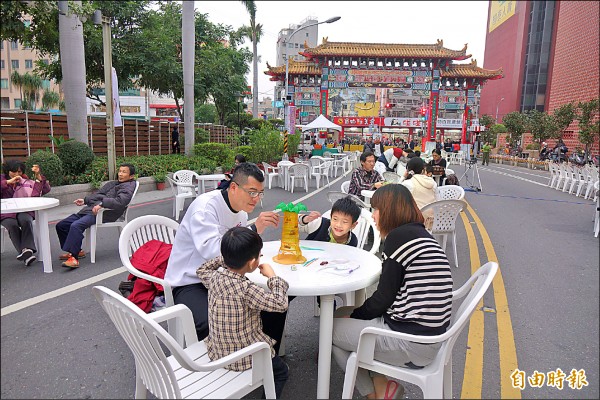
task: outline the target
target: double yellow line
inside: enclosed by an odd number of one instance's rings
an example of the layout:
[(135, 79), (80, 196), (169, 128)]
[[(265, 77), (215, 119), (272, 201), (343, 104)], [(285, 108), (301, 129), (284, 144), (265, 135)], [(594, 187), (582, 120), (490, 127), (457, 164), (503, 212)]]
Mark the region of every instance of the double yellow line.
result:
[[(515, 343), (506, 293), (502, 276), (501, 267), (497, 273), (492, 284), (495, 304), (500, 371), (500, 397), (504, 399), (521, 399), (521, 390), (513, 387), (510, 375), (518, 367)], [(482, 398), (482, 392), (484, 353), (484, 322), (483, 301), (481, 301), (470, 320), (461, 398)], [(480, 259), (479, 250), (472, 225), (472, 221), (477, 227), (483, 243), (487, 260), (499, 263), (496, 254), (488, 234), (482, 222), (469, 203), (466, 209), (473, 220), (468, 219), (467, 212), (460, 213), (465, 228), (469, 247), (471, 266), (471, 273), (473, 273), (483, 264)]]

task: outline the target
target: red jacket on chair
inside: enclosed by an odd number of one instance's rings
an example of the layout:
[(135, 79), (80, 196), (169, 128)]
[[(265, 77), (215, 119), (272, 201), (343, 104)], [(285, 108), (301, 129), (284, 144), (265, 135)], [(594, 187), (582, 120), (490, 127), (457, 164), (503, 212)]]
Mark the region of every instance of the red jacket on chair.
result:
[[(158, 278), (163, 279), (173, 244), (167, 244), (161, 241), (153, 239), (149, 241), (140, 247), (132, 256), (130, 260), (133, 266), (140, 271)], [(159, 284), (138, 277), (135, 281), (133, 289), (128, 299), (147, 313), (151, 311), (154, 299), (156, 295), (163, 291), (163, 287)], [(135, 275), (129, 274), (128, 279), (131, 280)]]

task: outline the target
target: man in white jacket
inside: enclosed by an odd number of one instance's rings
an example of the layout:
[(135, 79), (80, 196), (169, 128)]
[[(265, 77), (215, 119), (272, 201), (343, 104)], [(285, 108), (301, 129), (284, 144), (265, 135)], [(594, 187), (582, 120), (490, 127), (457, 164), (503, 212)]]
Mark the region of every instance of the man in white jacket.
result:
[(402, 149), (396, 147), (385, 150), (383, 153), (377, 160), (375, 165), (375, 169), (379, 174), (383, 176), (383, 173), (387, 171), (393, 171), (398, 161), (401, 157), (406, 155)]
[[(176, 234), (164, 279), (173, 287), (174, 304), (185, 304), (192, 312), (199, 341), (208, 336), (208, 291), (197, 276), (196, 271), (199, 266), (219, 255), (222, 236), (232, 227), (247, 225), (248, 213), (252, 212), (264, 194), (264, 175), (254, 163), (241, 163), (234, 170), (228, 189), (210, 191), (199, 196), (189, 205)], [(286, 313), (272, 313), (262, 312), (263, 331), (277, 341), (275, 348), (277, 352), (285, 323)], [(252, 228), (260, 234), (268, 227), (278, 227), (279, 215), (271, 211), (261, 212)]]

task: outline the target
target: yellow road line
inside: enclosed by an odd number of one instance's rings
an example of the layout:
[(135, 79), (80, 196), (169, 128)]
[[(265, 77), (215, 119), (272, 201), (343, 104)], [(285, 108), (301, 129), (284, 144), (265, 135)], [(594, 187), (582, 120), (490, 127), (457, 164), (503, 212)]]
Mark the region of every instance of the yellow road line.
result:
[[(510, 375), (518, 366), (515, 342), (514, 337), (504, 282), (503, 281), (501, 268), (500, 267), (493, 282), (493, 288), (496, 311), (499, 351), (501, 399), (521, 399), (521, 390), (513, 387)], [(468, 204), (468, 211), (472, 216), (479, 230), (488, 260), (499, 263), (493, 246), (486, 229), (472, 207)]]
[[(482, 398), (483, 365), (484, 322), (484, 316), (482, 311), (483, 301), (480, 301), (469, 322), (469, 326), (467, 346), (461, 395), (460, 399), (478, 399)], [(471, 264), (471, 275), (481, 266), (479, 254), (479, 251), (472, 226), (465, 212), (460, 213), (465, 228), (468, 241)]]

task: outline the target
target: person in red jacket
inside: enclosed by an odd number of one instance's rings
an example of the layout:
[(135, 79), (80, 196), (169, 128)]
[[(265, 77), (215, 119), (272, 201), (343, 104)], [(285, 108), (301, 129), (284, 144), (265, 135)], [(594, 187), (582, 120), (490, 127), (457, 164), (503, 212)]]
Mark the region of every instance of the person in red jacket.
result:
[[(39, 165), (34, 164), (31, 170), (34, 176), (34, 180), (28, 178), (28, 176), (24, 173), (26, 169), (24, 163), (16, 160), (9, 160), (3, 166), (3, 173), (0, 177), (1, 194), (1, 198), (38, 197), (50, 192), (50, 186), (44, 175), (41, 174)], [(35, 245), (33, 226), (34, 212), (21, 212), (23, 213), (3, 214), (0, 215), (0, 222), (7, 230), (14, 247), (18, 251), (17, 259), (24, 262), (26, 266), (30, 266), (38, 258), (33, 254), (37, 252)]]

